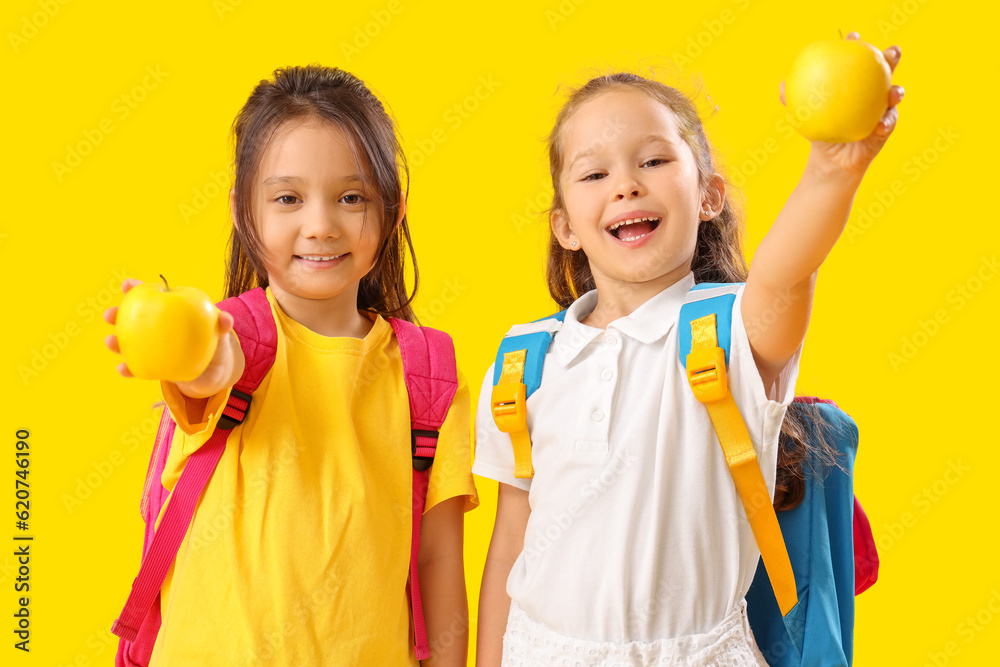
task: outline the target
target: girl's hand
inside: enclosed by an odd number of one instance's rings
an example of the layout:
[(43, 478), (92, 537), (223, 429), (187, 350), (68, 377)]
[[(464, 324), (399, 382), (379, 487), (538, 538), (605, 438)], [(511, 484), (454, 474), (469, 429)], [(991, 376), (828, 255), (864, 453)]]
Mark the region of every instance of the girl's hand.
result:
[[(219, 339), (214, 356), (205, 371), (197, 378), (191, 382), (175, 383), (182, 393), (192, 398), (201, 398), (213, 395), (230, 386), (236, 363), (233, 347), (239, 348), (238, 343), (230, 333), (233, 327), (233, 318), (228, 312), (220, 311), (217, 328)], [(113, 353), (122, 354), (117, 336), (113, 334), (105, 337), (105, 344)], [(103, 315), (105, 321), (112, 325), (116, 325), (118, 306), (106, 310)], [(143, 282), (135, 279), (127, 279), (122, 284), (122, 292), (126, 293)], [(135, 377), (123, 361), (117, 365), (118, 372), (124, 377)]]
[[(877, 126), (866, 138), (851, 143), (830, 143), (818, 141), (811, 141), (812, 150), (809, 159), (816, 167), (829, 172), (843, 172), (860, 178), (893, 131), (896, 125), (898, 117), (897, 106), (904, 96), (904, 89), (897, 85), (892, 85), (889, 91), (886, 110)], [(883, 54), (893, 72), (901, 57), (901, 48), (895, 45), (885, 50)], [(782, 104), (786, 104), (785, 95), (785, 85), (783, 81), (780, 85), (779, 96)], [(858, 32), (850, 32), (846, 39), (860, 39)]]

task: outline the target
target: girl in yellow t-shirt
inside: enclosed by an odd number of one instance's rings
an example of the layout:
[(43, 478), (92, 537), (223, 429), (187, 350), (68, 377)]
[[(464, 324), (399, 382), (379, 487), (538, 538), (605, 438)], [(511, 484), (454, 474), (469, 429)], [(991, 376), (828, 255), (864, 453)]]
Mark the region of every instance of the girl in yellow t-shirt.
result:
[[(410, 638), (407, 592), (411, 530), (410, 416), (399, 347), (386, 316), (414, 320), (403, 278), (404, 247), (410, 244), (403, 178), (406, 167), (392, 119), (362, 81), (341, 70), (312, 65), (275, 70), (273, 79), (258, 83), (235, 121), (235, 182), (230, 196), (233, 221), (227, 280), (227, 297), (263, 286), (277, 327), (276, 362), (255, 392), (248, 418), (232, 432), (160, 592), (162, 620), (150, 665), (418, 665)], [(431, 656), (424, 665), (466, 665), (467, 656), (467, 603), (463, 564), (463, 513), (479, 504), (471, 473), (468, 387), (460, 373), (458, 389), (440, 433), (421, 530), (420, 575)], [(163, 395), (177, 426), (161, 483), (172, 491), (189, 456), (208, 440), (246, 363), (229, 314), (221, 313), (217, 351), (208, 369), (191, 383), (161, 382)], [(108, 336), (107, 345), (118, 353), (117, 338)], [(114, 325), (117, 312), (111, 308), (104, 317)], [(118, 372), (132, 376), (123, 362)], [(126, 292), (139, 282), (125, 281)]]

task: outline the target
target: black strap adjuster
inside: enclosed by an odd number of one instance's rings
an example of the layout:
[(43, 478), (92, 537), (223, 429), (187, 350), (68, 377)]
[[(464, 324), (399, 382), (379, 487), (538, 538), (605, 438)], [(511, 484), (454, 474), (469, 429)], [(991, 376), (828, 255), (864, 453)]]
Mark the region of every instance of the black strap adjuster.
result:
[[(252, 398), (251, 395), (245, 393), (233, 387), (230, 392), (230, 396), (226, 407), (242, 413), (239, 418), (231, 417), (223, 412), (217, 424), (217, 428), (224, 430), (231, 430), (243, 422), (249, 409)], [(234, 397), (243, 400), (246, 404), (245, 408), (241, 408), (234, 405), (231, 402)]]
[(417, 437), (427, 437), (437, 439), (439, 436), (439, 431), (415, 429), (411, 429), (411, 454), (414, 469), (418, 471), (425, 471), (429, 469), (433, 463), (434, 457), (421, 456), (417, 456), (416, 452), (417, 444)]

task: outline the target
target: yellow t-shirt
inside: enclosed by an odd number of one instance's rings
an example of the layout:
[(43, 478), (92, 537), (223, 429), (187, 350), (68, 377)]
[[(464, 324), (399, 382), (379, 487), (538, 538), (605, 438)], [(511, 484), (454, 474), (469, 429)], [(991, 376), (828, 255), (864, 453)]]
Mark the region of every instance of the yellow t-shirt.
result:
[[(278, 331), (275, 363), (255, 393), (247, 420), (233, 431), (163, 586), (161, 598), (162, 622), (150, 665), (164, 667), (203, 664), (238, 666), (417, 665), (412, 646), (406, 585), (410, 558), (412, 473), (409, 411), (399, 347), (390, 325), (379, 316), (365, 339), (321, 336), (289, 318), (267, 290)], [(457, 393), (441, 431), (427, 495), (426, 510), (449, 497), (464, 496), (466, 512), (479, 504), (471, 472), (468, 386), (460, 373)], [(203, 423), (188, 424), (183, 398), (164, 383), (164, 397), (178, 425), (161, 482), (172, 491), (189, 455), (208, 440), (228, 397), (228, 391), (210, 399)]]

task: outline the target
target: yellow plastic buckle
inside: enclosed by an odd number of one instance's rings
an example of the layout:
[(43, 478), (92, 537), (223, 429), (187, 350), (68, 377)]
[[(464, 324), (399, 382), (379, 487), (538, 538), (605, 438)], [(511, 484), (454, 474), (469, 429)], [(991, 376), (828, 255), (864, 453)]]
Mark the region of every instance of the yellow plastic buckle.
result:
[(687, 373), (689, 383), (697, 399), (704, 404), (724, 399), (728, 393), (728, 383), (724, 350), (718, 346), (693, 349), (687, 357)]
[(502, 383), (493, 387), (491, 402), (492, 415), (499, 430), (506, 433), (513, 433), (527, 429), (526, 420), (527, 416), (526, 405), (526, 385), (522, 383)]

